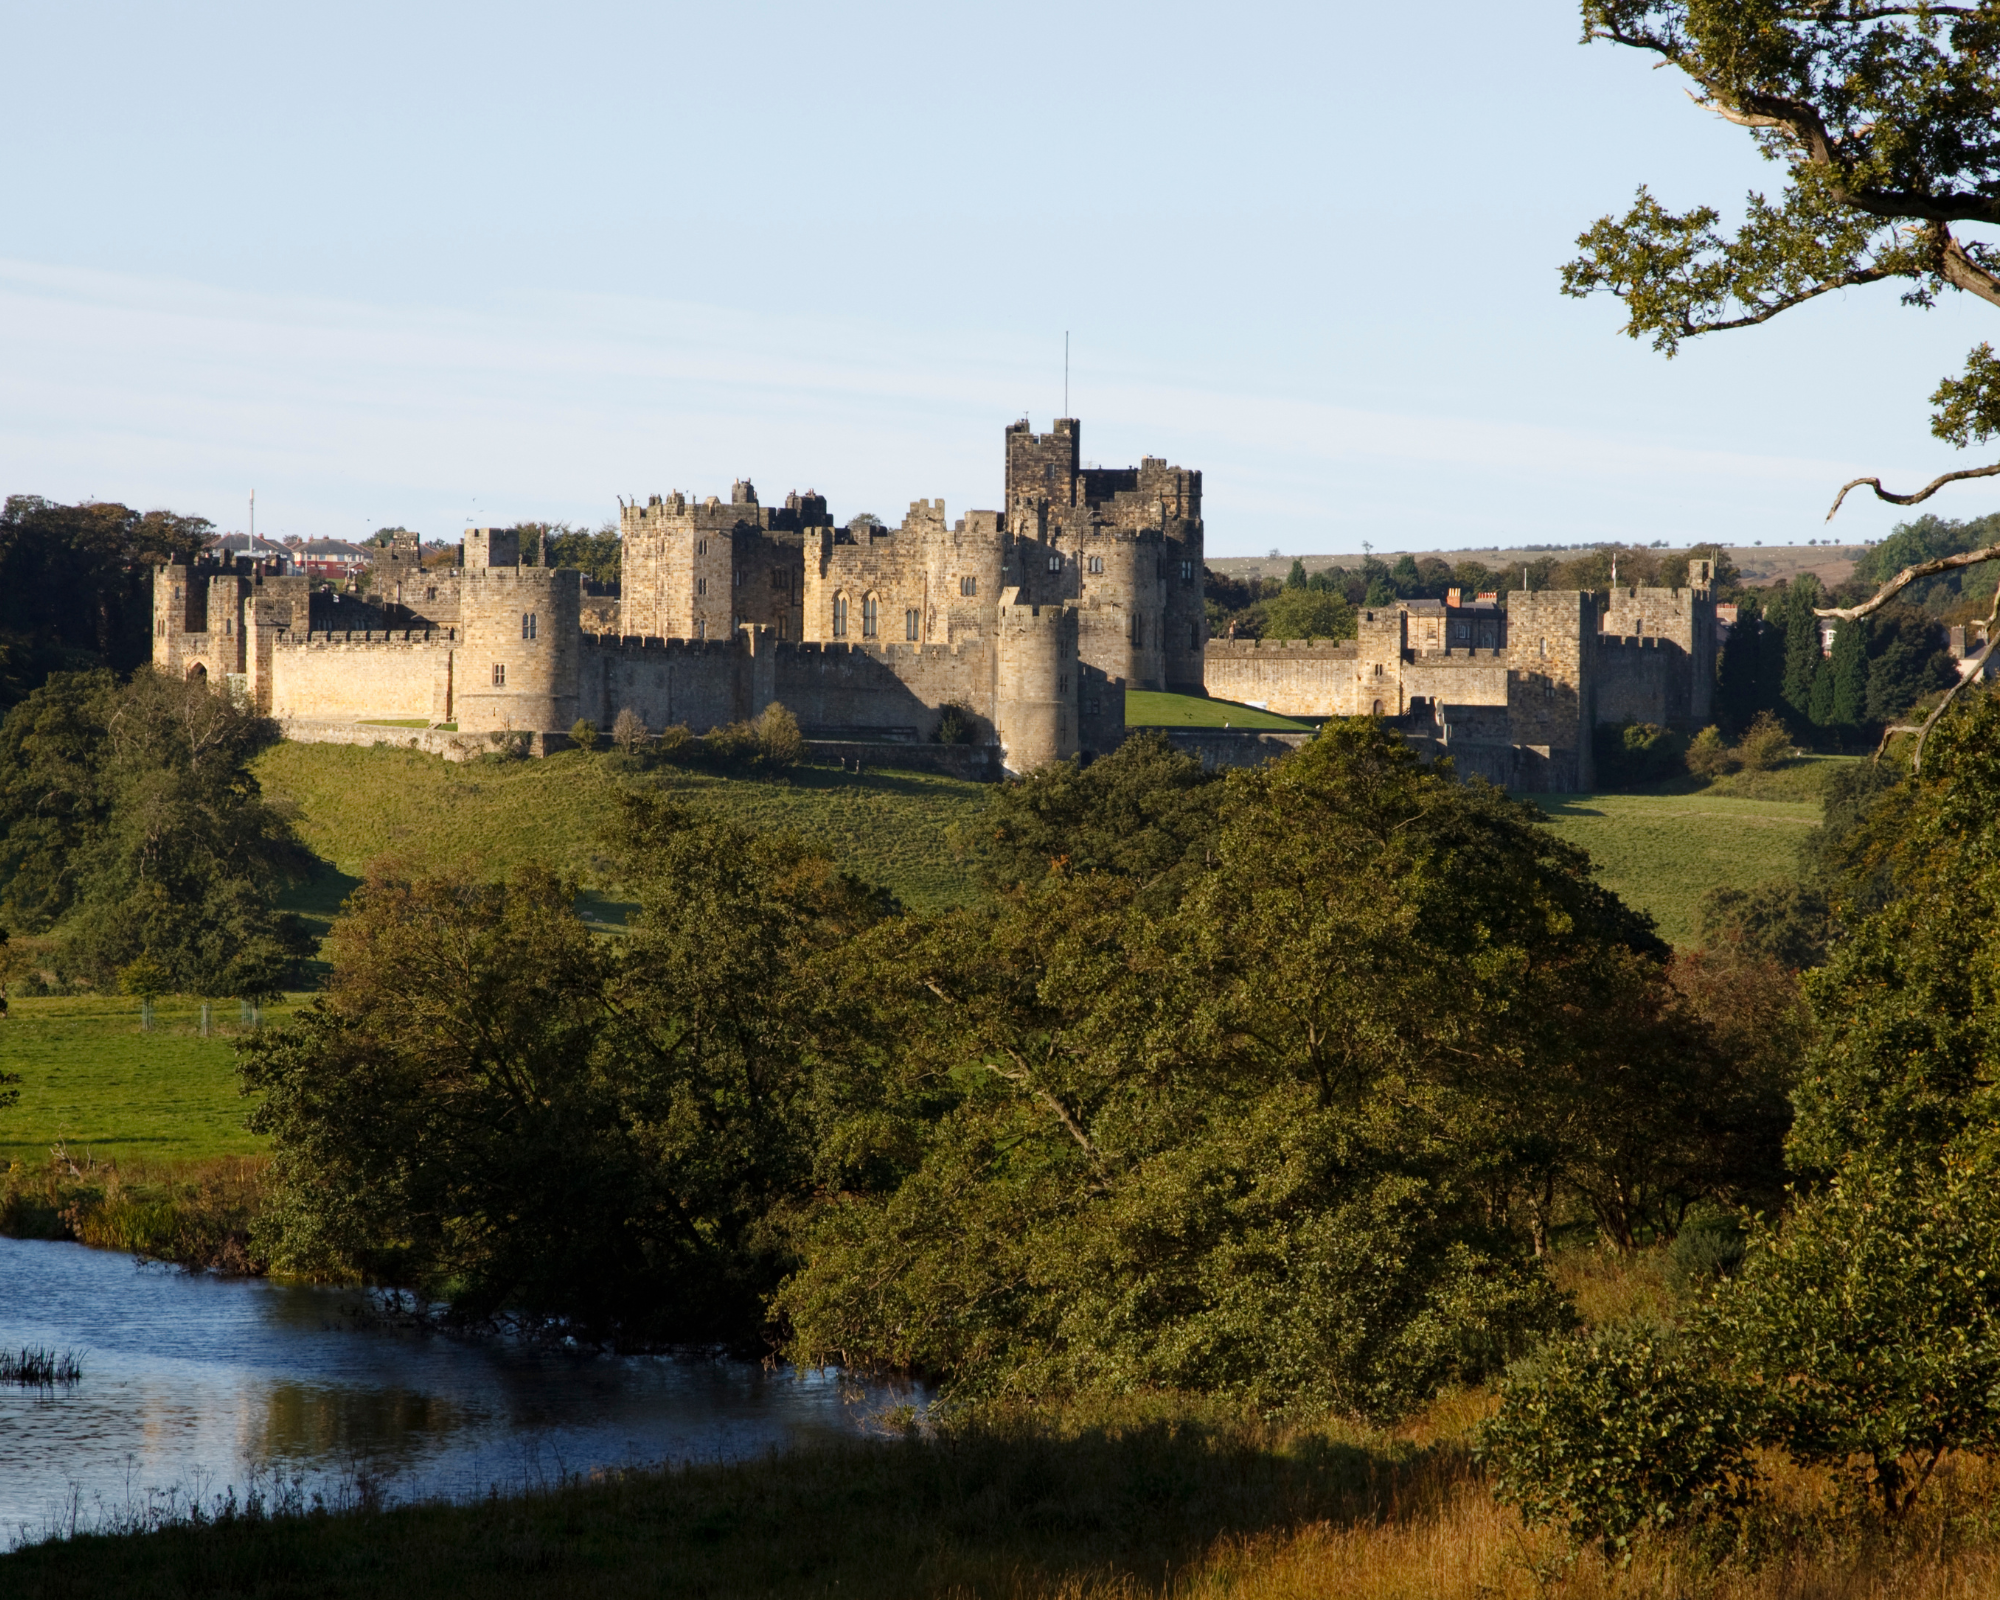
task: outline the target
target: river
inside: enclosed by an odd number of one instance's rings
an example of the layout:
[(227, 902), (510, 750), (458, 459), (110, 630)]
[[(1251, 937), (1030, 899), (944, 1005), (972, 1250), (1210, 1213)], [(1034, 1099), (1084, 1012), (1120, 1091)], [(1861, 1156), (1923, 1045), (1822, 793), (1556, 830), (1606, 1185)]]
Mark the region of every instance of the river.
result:
[(528, 1486), (600, 1467), (740, 1459), (814, 1439), (861, 1435), (881, 1406), (908, 1397), (880, 1390), (860, 1394), (828, 1374), (768, 1370), (742, 1361), (572, 1355), (500, 1341), (467, 1341), (386, 1328), (356, 1318), (364, 1298), (354, 1291), (195, 1275), (76, 1245), (0, 1239), (0, 1348), (55, 1347), (81, 1353), (82, 1381), (53, 1390), (0, 1384), (0, 1549), (74, 1527), (105, 1526), (146, 1507), (284, 1481), (339, 1502), (365, 1483), (392, 1499), (457, 1498)]

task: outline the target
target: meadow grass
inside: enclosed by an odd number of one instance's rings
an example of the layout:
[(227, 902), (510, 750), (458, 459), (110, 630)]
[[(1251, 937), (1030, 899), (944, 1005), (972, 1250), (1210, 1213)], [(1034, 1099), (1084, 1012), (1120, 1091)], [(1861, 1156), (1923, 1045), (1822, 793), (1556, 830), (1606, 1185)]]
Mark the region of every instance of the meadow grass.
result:
[[(260, 754), (253, 767), (268, 796), (286, 807), (306, 845), (336, 869), (287, 904), (328, 913), (373, 860), (393, 858), (419, 869), (497, 877), (539, 860), (595, 891), (616, 891), (610, 867), (595, 838), (619, 790), (634, 783), (660, 783), (701, 811), (759, 831), (790, 831), (826, 851), (843, 869), (886, 886), (912, 909), (936, 909), (978, 897), (973, 870), (954, 845), (954, 828), (980, 813), (991, 786), (927, 773), (874, 769), (858, 774), (804, 766), (781, 778), (723, 776), (668, 767), (636, 774), (615, 757), (572, 750), (535, 761), (454, 763), (403, 748), (282, 743)], [(597, 907), (614, 921), (615, 892), (598, 896)]]
[[(0, 1028), (0, 1071), (21, 1075), (19, 1103), (0, 1109), (0, 1168), (9, 1162), (40, 1163), (58, 1142), (77, 1160), (180, 1161), (247, 1155), (263, 1149), (263, 1141), (241, 1127), (252, 1102), (239, 1094), (232, 1040), (244, 1030), (235, 1001), (215, 1002), (209, 1039), (199, 1037), (199, 1001), (174, 999), (155, 1002), (153, 1031), (141, 1031), (139, 1001), (121, 996), (15, 998)], [(291, 1001), (264, 1006), (264, 1022), (283, 1020), (293, 1007)]]
[(1795, 875), (1798, 845), (1822, 817), (1816, 801), (1756, 799), (1702, 792), (1681, 794), (1526, 795), (1543, 810), (1552, 832), (1590, 852), (1598, 880), (1628, 903), (1653, 915), (1661, 936), (1682, 947), (1698, 943), (1698, 902), (1709, 889), (1721, 886), (1751, 887), (1768, 880)]
[(1125, 701), (1125, 723), (1132, 727), (1188, 727), (1258, 729), (1304, 732), (1312, 731), (1312, 725), (1241, 703), (1199, 696), (1152, 691), (1127, 690)]

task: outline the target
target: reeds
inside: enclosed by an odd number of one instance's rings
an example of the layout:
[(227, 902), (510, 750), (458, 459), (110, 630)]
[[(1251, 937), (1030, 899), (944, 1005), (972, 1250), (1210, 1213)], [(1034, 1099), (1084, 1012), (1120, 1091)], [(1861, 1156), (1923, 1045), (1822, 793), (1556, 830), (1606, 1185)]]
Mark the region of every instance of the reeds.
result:
[(73, 1350), (58, 1351), (52, 1348), (25, 1347), (17, 1352), (0, 1351), (0, 1382), (27, 1386), (50, 1387), (77, 1383), (83, 1377), (79, 1354)]

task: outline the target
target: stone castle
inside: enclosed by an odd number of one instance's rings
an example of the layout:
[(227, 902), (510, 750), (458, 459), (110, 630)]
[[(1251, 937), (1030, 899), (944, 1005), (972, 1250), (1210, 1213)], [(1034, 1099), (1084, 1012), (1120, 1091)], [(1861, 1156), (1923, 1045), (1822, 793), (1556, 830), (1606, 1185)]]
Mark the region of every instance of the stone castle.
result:
[(950, 710), (979, 750), (1011, 772), (1111, 750), (1125, 737), (1124, 691), (1155, 688), (1250, 702), (1298, 716), (1383, 715), (1431, 750), (1509, 787), (1560, 790), (1589, 787), (1591, 726), (1626, 718), (1697, 727), (1708, 717), (1717, 635), (1704, 566), (1689, 589), (1614, 590), (1602, 614), (1589, 593), (1549, 592), (1407, 601), (1362, 612), (1358, 639), (1339, 644), (1209, 641), (1205, 622), (1201, 474), (1150, 457), (1125, 470), (1084, 465), (1079, 422), (1060, 418), (1046, 435), (1019, 421), (1006, 429), (1004, 507), (948, 520), (942, 500), (916, 500), (897, 529), (863, 519), (839, 527), (811, 490), (766, 507), (746, 480), (725, 501), (673, 493), (621, 506), (622, 576), (617, 598), (587, 592), (580, 573), (546, 567), (512, 530), (468, 529), (457, 567), (424, 567), (414, 535), (401, 535), (377, 557), (368, 594), (344, 593), (247, 557), (161, 568), (156, 576), (154, 662), (160, 669), (229, 685), (296, 738), (366, 743), (394, 725), (423, 730), (423, 745), (462, 757), (511, 734), (540, 752), (562, 747), (579, 719), (607, 728), (628, 708), (653, 730), (681, 723), (698, 732), (784, 704), (813, 739), (867, 746), (928, 744)]

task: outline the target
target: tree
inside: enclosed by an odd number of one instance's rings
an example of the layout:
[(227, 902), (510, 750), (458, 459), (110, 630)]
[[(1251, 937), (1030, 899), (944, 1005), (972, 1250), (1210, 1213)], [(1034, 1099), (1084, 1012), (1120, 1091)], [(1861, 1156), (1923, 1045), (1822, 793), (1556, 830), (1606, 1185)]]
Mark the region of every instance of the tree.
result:
[(1272, 639), (1318, 639), (1337, 640), (1355, 637), (1356, 613), (1344, 596), (1326, 590), (1303, 587), (1289, 587), (1265, 605), (1262, 637)]
[(1530, 1263), (1519, 1204), (1546, 1179), (1626, 1192), (1633, 1211), (1712, 1130), (1697, 1128), (1684, 1071), (1689, 1030), (1648, 927), (1592, 882), (1587, 864), (1500, 792), (1421, 767), (1401, 739), (1360, 722), (1332, 725), (1293, 757), (1219, 780), (1221, 816), (1197, 859), (1153, 838), (1185, 875), (1176, 894), (1149, 897), (1139, 875), (1044, 872), (985, 908), (879, 925), (843, 957), (844, 992), (865, 1050), (825, 1051), (819, 1199), (800, 1220), (802, 1265), (776, 1297), (796, 1358), (931, 1371), (963, 1394), (1186, 1387), (1395, 1415), (1450, 1381), (1475, 1377), (1568, 1317)]
[(103, 667), (126, 675), (150, 658), (152, 629), (151, 573), (161, 563), (191, 561), (213, 529), (207, 521), (163, 511), (140, 513), (108, 501), (65, 506), (34, 496), (11, 496), (0, 510), (0, 711), (19, 700), (54, 672)]
[(1785, 634), (1781, 700), (1798, 726), (1812, 722), (1812, 695), (1824, 659), (1815, 607), (1824, 594), (1816, 578), (1806, 572), (1788, 584), (1781, 610)]
[[(1876, 4), (1869, 0), (1744, 5), (1735, 0), (1583, 0), (1584, 35), (1650, 53), (1694, 81), (1697, 106), (1749, 131), (1764, 156), (1785, 165), (1786, 189), (1775, 203), (1753, 192), (1733, 236), (1710, 204), (1676, 214), (1643, 187), (1623, 218), (1603, 217), (1580, 237), (1581, 254), (1563, 269), (1563, 290), (1578, 297), (1607, 291), (1625, 303), (1628, 332), (1671, 357), (1683, 339), (1760, 324), (1824, 294), (1878, 282), (1902, 281), (1905, 303), (1929, 307), (1947, 287), (2000, 306), (2000, 265), (1989, 246), (1957, 238), (1952, 225), (2000, 222), (2000, 12), (1987, 0), (1964, 5)], [(1970, 353), (1963, 376), (1943, 380), (1933, 395), (1933, 433), (1961, 447), (2000, 432), (2000, 360), (1984, 342)], [(2000, 473), (1998, 464), (1947, 473), (1912, 494), (1892, 493), (1873, 477), (1853, 480), (1898, 505), (1920, 502), (1951, 481)]]
[(277, 992), (310, 945), (297, 919), (276, 909), (276, 895), (310, 870), (311, 859), (277, 811), (263, 800), (247, 762), (277, 735), (274, 725), (237, 707), (228, 696), (145, 669), (121, 688), (107, 674), (59, 675), (12, 710), (0, 728), (0, 752), (8, 757), (0, 784), (0, 907), (26, 931), (53, 931), (55, 970), (70, 980), (105, 987), (141, 955), (179, 992), (258, 997)]
[(1851, 731), (1859, 727), (1866, 717), (1869, 670), (1867, 639), (1868, 623), (1850, 622), (1841, 625), (1835, 635), (1833, 650), (1828, 664), (1829, 688), (1829, 723), (1836, 728)]
[(1869, 657), (1863, 720), (1884, 724), (1902, 718), (1919, 700), (1956, 682), (1957, 672), (1946, 647), (1945, 632), (1941, 624), (1911, 605), (1890, 605), (1863, 622), (1846, 624), (1847, 628), (1866, 627)]

